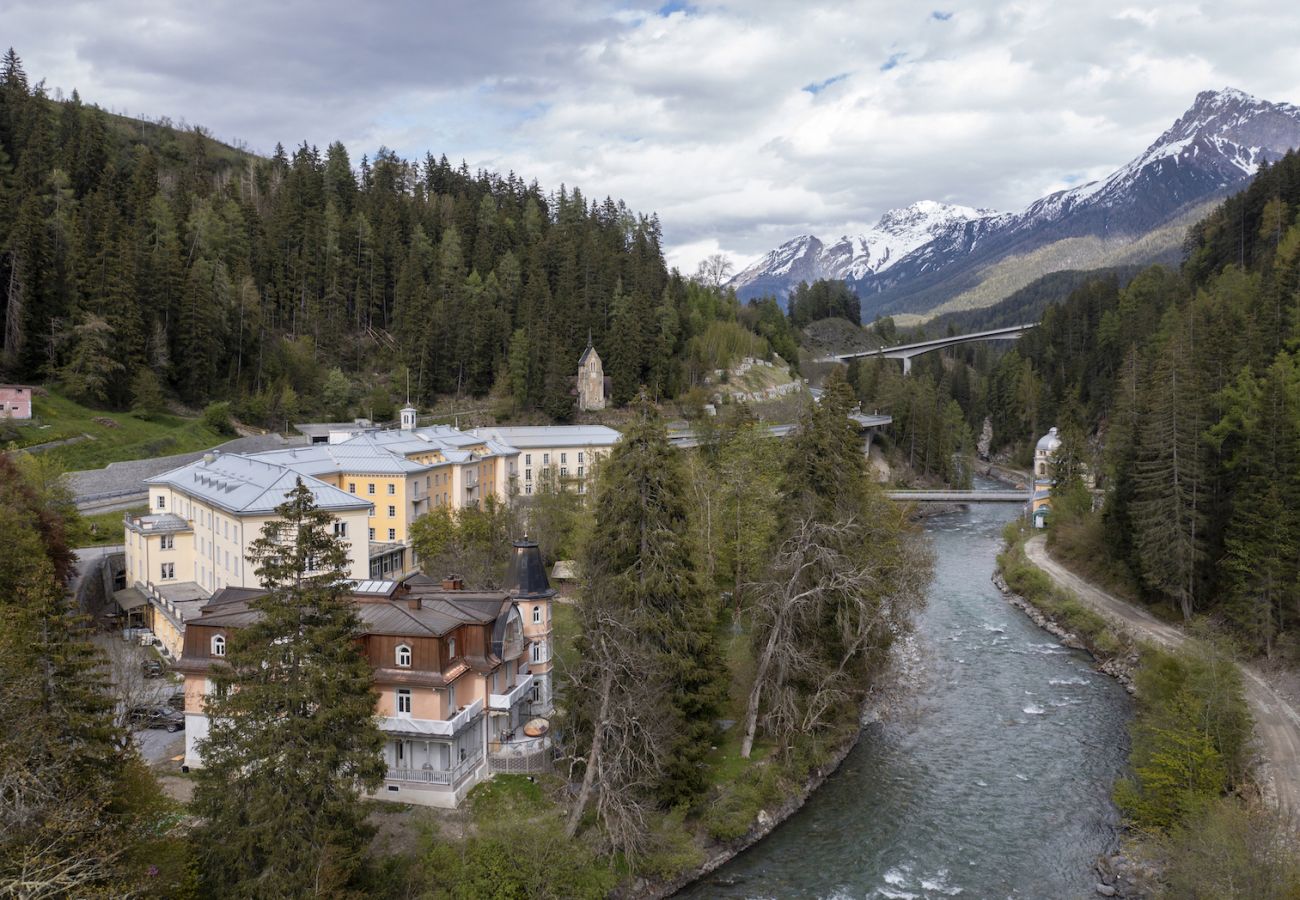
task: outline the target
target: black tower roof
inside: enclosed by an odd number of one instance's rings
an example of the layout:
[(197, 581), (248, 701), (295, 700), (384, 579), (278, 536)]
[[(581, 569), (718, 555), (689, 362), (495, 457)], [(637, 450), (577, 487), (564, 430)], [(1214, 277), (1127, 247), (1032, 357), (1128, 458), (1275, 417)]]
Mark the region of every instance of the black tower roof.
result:
[(512, 597), (520, 599), (545, 599), (553, 597), (557, 592), (551, 587), (536, 541), (525, 540), (513, 542), (513, 553), (509, 575), (506, 584), (506, 590)]

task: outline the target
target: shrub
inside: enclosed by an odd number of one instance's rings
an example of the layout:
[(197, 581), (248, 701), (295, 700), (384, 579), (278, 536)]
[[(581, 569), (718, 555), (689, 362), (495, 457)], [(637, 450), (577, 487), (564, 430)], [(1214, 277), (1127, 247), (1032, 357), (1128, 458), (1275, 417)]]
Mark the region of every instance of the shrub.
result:
[(234, 434), (234, 429), (231, 420), (231, 407), (228, 401), (218, 401), (208, 405), (203, 412), (202, 421), (204, 425), (220, 434)]
[(1162, 843), (1165, 860), (1165, 896), (1195, 900), (1232, 897), (1248, 897), (1254, 900), (1281, 900), (1300, 897), (1300, 849), (1293, 834), (1277, 814), (1257, 803), (1245, 803), (1234, 798), (1225, 798), (1209, 802), (1198, 814), (1174, 829)]
[(1250, 736), (1251, 719), (1243, 697), (1239, 671), (1228, 657), (1207, 644), (1193, 644), (1175, 654), (1147, 649), (1137, 676), (1138, 712), (1131, 726), (1133, 775), (1116, 785), (1115, 800), (1132, 824), (1147, 830), (1164, 830), (1186, 822), (1203, 812), (1232, 785), (1245, 779), (1247, 772), (1246, 746)]

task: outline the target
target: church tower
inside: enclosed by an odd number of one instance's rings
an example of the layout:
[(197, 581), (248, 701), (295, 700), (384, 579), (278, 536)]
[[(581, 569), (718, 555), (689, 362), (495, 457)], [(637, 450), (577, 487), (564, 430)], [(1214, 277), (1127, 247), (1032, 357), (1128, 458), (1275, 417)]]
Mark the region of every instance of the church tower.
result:
[(605, 398), (603, 365), (589, 338), (588, 346), (580, 358), (577, 381), (578, 399), (578, 406), (581, 411), (597, 411), (605, 408)]

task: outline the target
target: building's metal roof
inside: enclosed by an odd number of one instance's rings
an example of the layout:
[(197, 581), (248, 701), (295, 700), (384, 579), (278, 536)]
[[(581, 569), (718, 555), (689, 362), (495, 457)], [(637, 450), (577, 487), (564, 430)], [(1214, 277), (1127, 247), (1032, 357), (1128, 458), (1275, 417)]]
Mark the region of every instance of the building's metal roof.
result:
[(1039, 439), (1036, 446), (1037, 453), (1053, 453), (1059, 448), (1061, 441), (1056, 427), (1051, 427), (1048, 433)]
[(559, 426), (495, 426), (470, 429), (469, 433), (487, 439), (499, 441), (513, 447), (525, 449), (547, 447), (613, 446), (621, 440), (621, 434), (614, 429), (599, 425), (563, 425)]
[(315, 476), (333, 474), (407, 475), (429, 470), (433, 466), (415, 462), (369, 442), (369, 434), (361, 434), (336, 444), (319, 444), (265, 452), (249, 455), (254, 458), (284, 466), (302, 474)]
[(548, 599), (557, 593), (550, 585), (537, 542), (525, 540), (514, 542), (510, 570), (506, 582), (506, 589), (512, 597), (520, 599)]
[(322, 509), (331, 510), (370, 508), (371, 502), (340, 490), (311, 476), (278, 464), (251, 456), (211, 453), (199, 460), (145, 480), (145, 484), (170, 486), (183, 493), (234, 514), (270, 514), (283, 503), (299, 480), (311, 491), (315, 504)]
[(129, 517), (128, 521), (131, 527), (143, 533), (158, 534), (177, 533), (191, 531), (192, 527), (189, 521), (172, 513), (163, 513)]

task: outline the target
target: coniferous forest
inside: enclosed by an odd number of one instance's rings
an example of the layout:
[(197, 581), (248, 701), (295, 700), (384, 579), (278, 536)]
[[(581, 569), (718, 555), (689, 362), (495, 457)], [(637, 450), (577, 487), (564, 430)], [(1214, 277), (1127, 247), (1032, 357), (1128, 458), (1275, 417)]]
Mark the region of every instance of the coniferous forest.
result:
[(1085, 283), (1046, 311), (1039, 326), (993, 366), (985, 398), (999, 444), (1016, 443), (1056, 425), (1098, 476), (1105, 500), (1099, 515), (1077, 515), (1069, 539), (1078, 558), (1111, 559), (1135, 590), (1182, 618), (1205, 614), (1222, 622), (1259, 653), (1295, 655), (1300, 630), (1300, 371), (1300, 155), (1293, 152), (1271, 167), (1264, 166), (1253, 183), (1189, 231), (1181, 271), (1155, 266), (1136, 274), (1125, 286), (1111, 276)]
[(11, 49), (0, 63), (0, 294), (3, 304), (0, 374), (13, 380), (62, 382), (67, 392), (93, 403), (124, 408), (138, 392), (170, 391), (190, 405), (229, 398), (241, 419), (258, 424), (280, 424), (296, 415), (370, 409), (381, 417), (405, 391), (409, 372), (411, 400), (427, 403), (440, 394), (483, 395), (496, 388), (519, 409), (537, 408), (560, 420), (571, 412), (571, 379), (589, 338), (597, 345), (622, 403), (643, 384), (656, 396), (673, 396), (709, 361), (691, 360), (692, 340), (717, 319), (736, 319), (736, 303), (721, 292), (668, 272), (661, 251), (659, 221), (608, 198), (599, 202), (563, 185), (551, 193), (513, 173), (474, 172), (431, 154), (413, 162), (385, 149), (356, 160), (340, 142), (321, 149), (304, 144), (264, 159), (219, 143), (199, 127), (182, 129), (111, 115), (77, 97), (55, 102)]

